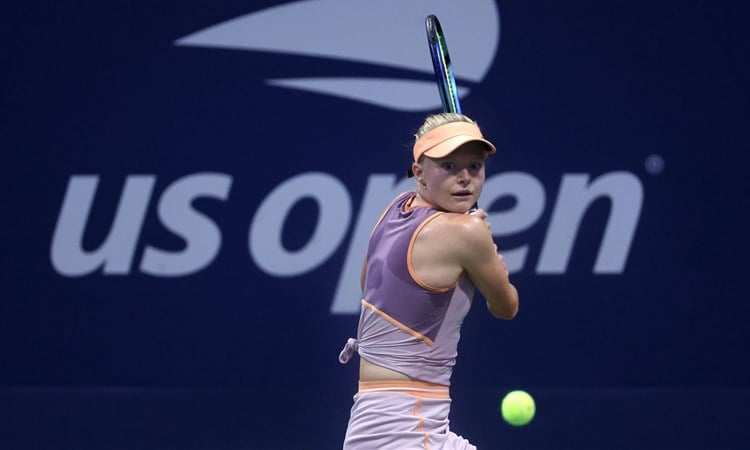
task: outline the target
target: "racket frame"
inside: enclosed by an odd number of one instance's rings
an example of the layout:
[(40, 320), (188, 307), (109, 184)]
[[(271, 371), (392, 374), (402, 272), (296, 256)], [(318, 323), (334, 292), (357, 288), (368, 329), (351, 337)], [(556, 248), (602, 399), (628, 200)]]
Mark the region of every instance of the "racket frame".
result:
[(435, 76), (444, 112), (462, 113), (460, 101), (445, 36), (438, 18), (434, 15), (429, 15), (425, 21), (425, 26), (427, 34), (427, 38)]

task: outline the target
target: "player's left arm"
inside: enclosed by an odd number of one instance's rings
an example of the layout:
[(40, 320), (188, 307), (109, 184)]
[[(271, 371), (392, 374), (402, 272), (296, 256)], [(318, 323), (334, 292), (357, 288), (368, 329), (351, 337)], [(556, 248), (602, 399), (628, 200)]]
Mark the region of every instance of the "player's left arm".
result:
[(510, 281), (507, 267), (492, 238), (491, 232), (484, 211), (480, 210), (478, 212), (465, 216), (461, 219), (456, 236), (462, 244), (457, 247), (457, 255), (459, 262), (476, 287), (486, 299), (489, 311), (496, 318), (513, 319), (517, 313), (519, 305), (519, 299), (517, 290)]

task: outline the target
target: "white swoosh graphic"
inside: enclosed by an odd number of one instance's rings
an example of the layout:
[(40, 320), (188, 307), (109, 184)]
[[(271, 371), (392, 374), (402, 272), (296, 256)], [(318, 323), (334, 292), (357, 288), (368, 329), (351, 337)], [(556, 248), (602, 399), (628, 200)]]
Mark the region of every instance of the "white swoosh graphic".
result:
[[(404, 111), (424, 111), (441, 106), (437, 89), (435, 83), (415, 80), (376, 78), (301, 78), (297, 79), (278, 79), (266, 80), (269, 85), (291, 88), (332, 95), (340, 97)], [(459, 97), (465, 96), (470, 91), (468, 89), (458, 85)], [(373, 96), (373, 91), (379, 92), (377, 96)]]
[[(453, 0), (305, 0), (273, 7), (229, 20), (196, 32), (177, 40), (175, 45), (261, 51), (329, 58), (398, 68), (426, 74), (433, 73), (424, 28), (425, 17), (430, 14), (438, 15), (445, 32), (457, 81), (481, 82), (491, 66), (498, 48), (500, 33), (499, 13), (493, 0), (468, 0), (464, 2)], [(328, 94), (401, 110), (427, 110), (441, 106), (436, 87), (426, 88), (428, 83), (401, 79), (343, 78), (296, 78), (269, 80), (271, 85)], [(469, 89), (461, 85), (458, 92), (465, 96)]]

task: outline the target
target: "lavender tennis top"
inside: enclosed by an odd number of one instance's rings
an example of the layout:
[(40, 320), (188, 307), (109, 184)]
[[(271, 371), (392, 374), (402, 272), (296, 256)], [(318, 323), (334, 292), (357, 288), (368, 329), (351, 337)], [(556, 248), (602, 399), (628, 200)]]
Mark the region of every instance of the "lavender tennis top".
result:
[(350, 339), (340, 357), (345, 363), (357, 348), (360, 356), (373, 363), (405, 374), (415, 379), (449, 386), (456, 358), (461, 325), (470, 307), (474, 287), (468, 277), (462, 275), (451, 288), (433, 288), (417, 278), (411, 263), (412, 249), (417, 236), (422, 227), (438, 216), (446, 213), (427, 206), (410, 207), (415, 193), (407, 192), (397, 197), (385, 211), (372, 232), (367, 255), (366, 275), (357, 340)]

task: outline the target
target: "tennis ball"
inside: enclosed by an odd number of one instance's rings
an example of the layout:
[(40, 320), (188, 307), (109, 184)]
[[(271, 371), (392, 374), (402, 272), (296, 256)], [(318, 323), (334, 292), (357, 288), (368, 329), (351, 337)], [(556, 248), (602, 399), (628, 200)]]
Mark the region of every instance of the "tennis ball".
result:
[(508, 393), (503, 399), (501, 405), (501, 410), (503, 418), (511, 425), (516, 426), (523, 426), (530, 422), (533, 418), (535, 414), (535, 404), (534, 400), (527, 392), (520, 390), (516, 390)]

